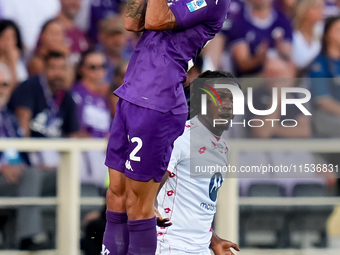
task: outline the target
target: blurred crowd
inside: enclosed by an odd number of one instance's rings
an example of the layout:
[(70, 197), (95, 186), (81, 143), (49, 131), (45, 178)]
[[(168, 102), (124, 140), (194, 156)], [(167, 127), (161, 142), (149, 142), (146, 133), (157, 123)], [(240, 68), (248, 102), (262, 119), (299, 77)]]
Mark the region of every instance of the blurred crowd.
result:
[[(123, 23), (125, 0), (0, 0), (0, 137), (55, 137), (102, 138), (108, 137), (111, 121), (115, 114), (115, 107), (118, 99), (112, 92), (122, 84), (129, 60), (141, 34), (126, 31)], [(299, 86), (308, 87), (312, 94), (310, 108), (313, 112), (313, 118), (308, 118), (295, 109), (290, 109), (291, 118), (297, 119), (299, 124), (295, 128), (285, 129), (278, 125), (272, 128), (266, 126), (241, 132), (231, 129), (232, 137), (280, 138), (340, 137), (340, 0), (231, 0), (230, 11), (222, 31), (205, 47), (195, 65), (188, 73), (188, 80), (197, 77), (200, 72), (210, 69), (232, 70), (238, 78), (266, 78), (270, 79), (299, 78), (301, 82), (274, 84), (278, 86)], [(27, 154), (10, 149), (0, 153), (0, 196), (50, 196), (56, 193), (55, 181), (59, 158), (58, 152), (51, 150)], [(82, 153), (81, 164), (81, 181), (84, 194), (92, 194), (94, 188), (103, 187), (107, 169), (101, 166), (105, 156), (103, 152), (90, 150)], [(36, 207), (23, 207), (18, 210), (18, 220), (15, 243), (22, 249), (34, 249), (35, 237), (42, 232), (41, 214)], [(257, 84), (254, 93), (256, 109), (268, 109), (272, 103), (271, 84)], [(338, 163), (338, 153), (321, 160)], [(271, 118), (279, 118), (280, 106)], [(190, 87), (188, 82), (184, 86), (188, 96)], [(302, 81), (307, 77), (314, 78), (306, 82)], [(27, 227), (27, 221), (32, 222), (31, 226)]]

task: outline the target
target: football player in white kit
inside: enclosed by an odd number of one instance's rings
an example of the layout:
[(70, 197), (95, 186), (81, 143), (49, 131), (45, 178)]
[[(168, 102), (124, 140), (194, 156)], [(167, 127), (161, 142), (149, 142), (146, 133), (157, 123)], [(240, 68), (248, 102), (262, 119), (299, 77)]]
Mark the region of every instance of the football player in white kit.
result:
[[(227, 160), (229, 148), (226, 142), (221, 136), (224, 131), (228, 129), (230, 121), (233, 117), (232, 107), (233, 101), (231, 92), (227, 89), (212, 89), (218, 79), (219, 84), (231, 84), (240, 87), (234, 76), (230, 73), (218, 71), (207, 71), (199, 76), (192, 84), (191, 109), (191, 116), (196, 116), (187, 121), (184, 133), (175, 141), (167, 173), (164, 177), (157, 198), (157, 208), (156, 212), (158, 221), (157, 234), (158, 238), (156, 255), (180, 255), (184, 254), (207, 255), (211, 254), (210, 248), (217, 255), (232, 255), (231, 247), (239, 251), (238, 245), (220, 238), (211, 229), (213, 220), (216, 210), (217, 193), (223, 182), (223, 173), (217, 172), (203, 176), (206, 178), (192, 178), (196, 174), (192, 166), (227, 166)], [(201, 115), (201, 94), (214, 95), (221, 103), (216, 103), (214, 99), (207, 95), (207, 115)], [(228, 120), (228, 124), (213, 126), (213, 119), (221, 119)], [(213, 90), (208, 94), (207, 89)]]

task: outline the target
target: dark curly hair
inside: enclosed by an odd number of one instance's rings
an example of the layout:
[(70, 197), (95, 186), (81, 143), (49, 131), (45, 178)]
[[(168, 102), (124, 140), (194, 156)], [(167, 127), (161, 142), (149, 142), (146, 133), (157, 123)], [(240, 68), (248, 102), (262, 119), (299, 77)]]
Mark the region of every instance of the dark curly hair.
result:
[(207, 84), (213, 86), (216, 82), (215, 78), (216, 79), (222, 78), (225, 83), (226, 80), (230, 82), (230, 84), (232, 84), (240, 88), (241, 89), (240, 83), (239, 82), (231, 72), (219, 71), (206, 71), (198, 76), (198, 78), (194, 79), (191, 84), (191, 98), (189, 102), (188, 102), (190, 109), (190, 117), (193, 117), (197, 115), (201, 112), (201, 95), (205, 93), (201, 88), (204, 88), (205, 84)]

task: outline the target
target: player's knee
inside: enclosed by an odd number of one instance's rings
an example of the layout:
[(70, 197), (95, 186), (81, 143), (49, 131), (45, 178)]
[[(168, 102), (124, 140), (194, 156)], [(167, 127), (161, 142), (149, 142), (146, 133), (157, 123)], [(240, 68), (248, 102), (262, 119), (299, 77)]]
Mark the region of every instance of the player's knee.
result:
[(107, 206), (109, 210), (117, 211), (124, 211), (126, 210), (126, 206), (125, 202), (126, 198), (125, 191), (119, 189), (115, 189), (111, 187), (109, 187), (106, 194), (107, 202)]
[(154, 215), (154, 210), (153, 201), (152, 203), (148, 201), (144, 201), (136, 196), (136, 194), (131, 195), (131, 193), (130, 192), (127, 196), (126, 201), (126, 209), (130, 220), (134, 220), (152, 218)]
[(125, 192), (125, 189), (121, 188), (113, 187), (110, 185), (107, 191), (107, 199), (112, 200), (123, 199), (124, 197), (124, 200), (126, 196)]

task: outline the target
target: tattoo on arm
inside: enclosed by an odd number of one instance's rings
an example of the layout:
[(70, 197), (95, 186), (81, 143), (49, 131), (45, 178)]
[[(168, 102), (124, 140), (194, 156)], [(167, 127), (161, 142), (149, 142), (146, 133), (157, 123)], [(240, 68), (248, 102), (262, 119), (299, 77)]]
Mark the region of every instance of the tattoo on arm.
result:
[(140, 23), (144, 23), (145, 19), (146, 7), (146, 3), (140, 3), (139, 1), (133, 0), (128, 0), (125, 13), (125, 17), (129, 18), (138, 19), (142, 22)]

